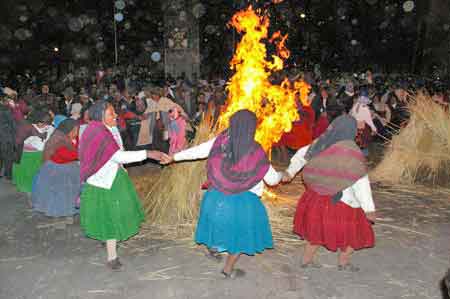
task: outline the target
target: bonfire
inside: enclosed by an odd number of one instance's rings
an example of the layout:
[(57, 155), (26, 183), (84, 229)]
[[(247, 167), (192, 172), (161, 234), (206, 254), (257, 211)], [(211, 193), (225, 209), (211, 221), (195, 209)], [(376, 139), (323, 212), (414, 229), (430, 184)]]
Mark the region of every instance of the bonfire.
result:
[[(243, 109), (251, 110), (256, 114), (258, 121), (256, 139), (263, 147), (269, 153), (273, 144), (280, 140), (283, 133), (291, 130), (293, 121), (299, 120), (296, 103), (298, 97), (305, 105), (310, 86), (302, 81), (290, 82), (286, 77), (280, 85), (272, 84), (269, 79), (273, 73), (283, 69), (284, 60), (289, 57), (290, 53), (285, 44), (287, 36), (277, 32), (269, 36), (269, 19), (260, 12), (255, 11), (251, 6), (247, 9), (236, 13), (232, 18), (229, 24), (243, 35), (238, 45), (230, 66), (234, 73), (226, 86), (228, 94), (226, 106), (218, 121), (218, 125), (213, 131), (209, 117), (200, 124), (197, 135), (191, 146), (204, 142), (228, 126), (229, 117), (237, 111)], [(199, 203), (202, 193), (200, 186), (206, 180), (205, 161), (197, 161), (170, 165), (163, 170), (159, 178), (146, 189), (144, 200), (144, 205), (148, 221), (153, 224), (164, 225), (176, 225), (185, 227), (193, 224), (197, 216)], [(286, 212), (281, 208), (272, 210), (269, 206), (269, 213), (274, 220), (276, 228), (282, 226), (277, 215), (278, 211)], [(276, 45), (276, 52), (268, 58), (267, 42)], [(272, 193), (266, 193), (267, 197), (273, 199), (277, 197)], [(142, 195), (142, 186), (138, 179), (137, 183)], [(278, 199), (271, 202), (283, 202)], [(291, 217), (288, 221), (290, 230)]]

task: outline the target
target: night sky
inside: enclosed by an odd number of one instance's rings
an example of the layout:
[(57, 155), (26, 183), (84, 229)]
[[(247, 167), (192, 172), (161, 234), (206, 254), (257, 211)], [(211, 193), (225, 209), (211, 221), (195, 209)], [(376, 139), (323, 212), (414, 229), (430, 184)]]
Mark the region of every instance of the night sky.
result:
[[(193, 2), (187, 7), (198, 21), (200, 28), (200, 48), (202, 65), (208, 65), (201, 71), (209, 73), (219, 73), (224, 71), (232, 54), (233, 44), (239, 38), (226, 25), (235, 11), (250, 4), (265, 9), (271, 20), (271, 30), (289, 34), (288, 47), (292, 53), (287, 63), (291, 66), (311, 67), (318, 62), (323, 68), (350, 71), (371, 66), (382, 70), (426, 72), (434, 65), (448, 64), (450, 43), (449, 32), (450, 26), (448, 1), (427, 0), (415, 1), (384, 0), (363, 0), (359, 1), (341, 0), (285, 0), (278, 4), (272, 4), (268, 1), (243, 1), (205, 0)], [(5, 70), (22, 73), (25, 69), (36, 70), (59, 64), (63, 67), (71, 63), (77, 66), (86, 65), (111, 65), (114, 61), (114, 32), (113, 28), (114, 0), (80, 0), (76, 1), (40, 0), (19, 1), (2, 0), (0, 6), (0, 66)], [(163, 48), (163, 40), (165, 1), (147, 0), (125, 0), (123, 9), (115, 11), (123, 14), (123, 20), (118, 23), (118, 44), (122, 63), (146, 64), (150, 54)]]

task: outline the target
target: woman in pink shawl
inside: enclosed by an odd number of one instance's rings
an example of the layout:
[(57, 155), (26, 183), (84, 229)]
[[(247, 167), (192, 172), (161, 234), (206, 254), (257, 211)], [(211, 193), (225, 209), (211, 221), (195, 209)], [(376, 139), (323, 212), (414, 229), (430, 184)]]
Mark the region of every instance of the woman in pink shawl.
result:
[(169, 115), (170, 121), (168, 130), (170, 142), (169, 153), (171, 155), (176, 153), (182, 150), (186, 147), (187, 143), (186, 138), (186, 121), (184, 117), (180, 113), (177, 107), (169, 109)]
[(112, 105), (104, 101), (98, 101), (88, 110), (91, 121), (85, 130), (80, 141), (79, 153), (80, 167), (80, 180), (83, 185), (81, 194), (80, 213), (80, 223), (86, 235), (91, 238), (106, 242), (108, 266), (113, 270), (119, 270), (122, 265), (117, 256), (116, 248), (117, 240), (123, 241), (138, 233), (140, 226), (144, 219), (144, 215), (140, 201), (133, 185), (122, 165), (124, 164), (142, 161), (148, 158), (159, 160), (159, 153), (152, 151), (124, 151), (120, 133), (117, 128), (117, 116)]

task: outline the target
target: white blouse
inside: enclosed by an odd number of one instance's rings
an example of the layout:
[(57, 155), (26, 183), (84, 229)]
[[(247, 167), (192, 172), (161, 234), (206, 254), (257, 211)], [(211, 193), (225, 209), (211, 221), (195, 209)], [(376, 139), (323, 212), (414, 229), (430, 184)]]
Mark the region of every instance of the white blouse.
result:
[[(177, 161), (190, 160), (203, 159), (207, 158), (216, 138), (213, 139), (194, 147), (179, 152), (174, 155), (174, 160)], [(259, 183), (249, 190), (250, 192), (254, 193), (259, 196), (261, 196), (263, 192), (264, 188), (264, 181), (268, 185), (272, 186), (276, 185), (280, 182), (282, 177), (281, 173), (277, 172), (271, 165), (268, 171), (264, 177)]]
[(54, 131), (55, 130), (53, 126), (49, 125), (46, 126), (42, 128), (40, 128), (34, 124), (33, 123), (33, 127), (40, 133), (47, 133), (46, 139), (42, 140), (40, 137), (36, 136), (31, 136), (24, 140), (24, 151), (28, 152), (43, 151), (45, 146), (46, 141), (47, 142)]
[(122, 141), (118, 132), (117, 128), (108, 128), (112, 133), (114, 138), (118, 144), (120, 148), (110, 159), (110, 160), (103, 165), (98, 171), (87, 179), (87, 183), (94, 186), (105, 189), (111, 189), (113, 183), (118, 171), (120, 167), (124, 164), (143, 161), (143, 160), (147, 159), (147, 150), (135, 151), (123, 151)]
[[(369, 179), (367, 174), (357, 181), (351, 186), (343, 190), (343, 195), (341, 201), (353, 208), (357, 208), (361, 207), (365, 213), (375, 211), (375, 206), (373, 201), (371, 189)], [(290, 164), (286, 170), (291, 177), (294, 177), (296, 173), (302, 169), (307, 162), (304, 157), (309, 147), (309, 145), (298, 150), (296, 154), (292, 158)]]

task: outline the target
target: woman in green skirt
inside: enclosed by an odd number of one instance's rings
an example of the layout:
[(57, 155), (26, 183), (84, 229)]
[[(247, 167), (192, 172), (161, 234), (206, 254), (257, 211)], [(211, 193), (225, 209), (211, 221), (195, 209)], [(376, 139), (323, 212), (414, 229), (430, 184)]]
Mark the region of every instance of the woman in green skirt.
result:
[(13, 174), (12, 179), (18, 191), (22, 192), (31, 193), (33, 179), (35, 175), (39, 170), (42, 164), (42, 153), (46, 142), (54, 131), (54, 127), (50, 125), (51, 121), (51, 117), (47, 112), (38, 110), (31, 113), (30, 117), (32, 124), (30, 124), (25, 121), (18, 124), (16, 136), (17, 152), (16, 162), (13, 166)]
[(79, 155), (80, 165), (80, 178), (83, 185), (81, 194), (80, 215), (81, 226), (88, 237), (106, 242), (108, 267), (114, 270), (120, 269), (122, 265), (119, 260), (116, 249), (117, 241), (123, 241), (138, 233), (140, 226), (144, 219), (144, 215), (141, 203), (133, 185), (122, 165), (124, 164), (142, 161), (148, 158), (159, 160), (161, 155), (157, 152), (144, 150), (140, 151), (124, 151), (120, 134), (116, 127), (116, 114), (112, 105), (104, 101), (98, 101), (88, 110), (91, 121), (85, 130), (80, 141)]

